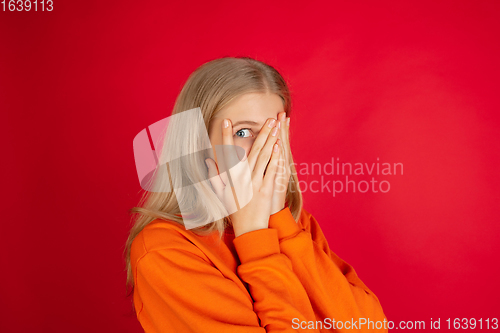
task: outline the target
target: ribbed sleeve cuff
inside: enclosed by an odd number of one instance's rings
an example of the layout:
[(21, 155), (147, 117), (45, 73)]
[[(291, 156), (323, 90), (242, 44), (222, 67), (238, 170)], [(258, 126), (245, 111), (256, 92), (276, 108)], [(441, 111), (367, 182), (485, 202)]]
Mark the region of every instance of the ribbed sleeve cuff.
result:
[(269, 223), (269, 228), (277, 230), (278, 234), (278, 239), (280, 240), (292, 236), (294, 236), (301, 231), (301, 230), (298, 224), (291, 213), (289, 207), (285, 207), (285, 208), (278, 212), (270, 216)]
[(275, 254), (281, 253), (280, 252), (278, 237), (278, 232), (274, 229), (267, 228), (251, 231), (243, 234), (233, 239), (233, 243), (238, 254), (241, 264), (252, 261)]

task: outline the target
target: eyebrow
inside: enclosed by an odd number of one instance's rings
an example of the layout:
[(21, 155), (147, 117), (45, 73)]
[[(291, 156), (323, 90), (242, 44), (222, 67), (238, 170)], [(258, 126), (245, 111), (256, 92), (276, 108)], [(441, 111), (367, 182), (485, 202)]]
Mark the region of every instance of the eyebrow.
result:
[(237, 122), (232, 125), (234, 127), (241, 124), (247, 124), (251, 125), (263, 127), (262, 126), (260, 123), (254, 121), (246, 120), (242, 120)]

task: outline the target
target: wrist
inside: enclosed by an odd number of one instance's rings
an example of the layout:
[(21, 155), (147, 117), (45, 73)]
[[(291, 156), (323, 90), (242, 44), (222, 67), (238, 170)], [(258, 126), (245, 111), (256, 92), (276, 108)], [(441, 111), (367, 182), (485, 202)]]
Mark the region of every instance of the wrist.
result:
[(264, 229), (268, 229), (263, 227), (248, 228), (240, 229), (236, 228), (236, 229), (233, 227), (235, 238), (244, 234), (254, 231)]
[(275, 209), (271, 211), (271, 215), (270, 213), (271, 216), (278, 213), (287, 207), (284, 204), (283, 206)]

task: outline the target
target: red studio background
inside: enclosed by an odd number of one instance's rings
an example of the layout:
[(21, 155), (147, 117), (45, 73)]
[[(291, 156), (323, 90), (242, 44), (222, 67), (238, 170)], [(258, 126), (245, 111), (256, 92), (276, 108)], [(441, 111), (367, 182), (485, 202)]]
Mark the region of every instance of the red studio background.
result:
[[(8, 7), (0, 13), (0, 108), (2, 116), (2, 207), (0, 254), (0, 332), (141, 332), (141, 328), (131, 310), (131, 299), (126, 297), (123, 251), (130, 224), (128, 210), (138, 203), (140, 190), (131, 143), (136, 134), (151, 124), (170, 115), (177, 94), (191, 72), (205, 62), (223, 56), (251, 56), (277, 67), (290, 84), (293, 100), (291, 119), (292, 147), (304, 193), (305, 207), (318, 219), (333, 251), (353, 266), (362, 280), (379, 298), (389, 321), (424, 321), (428, 331), (430, 321), (440, 318), (443, 331), (448, 318), (500, 318), (499, 265), (499, 117), (500, 1), (350, 1), (265, 2), (53, 1), (53, 11), (9, 11)], [(371, 165), (401, 163), (403, 169), (392, 175), (368, 174), (349, 177), (360, 184), (374, 179), (383, 191), (333, 193), (321, 188), (321, 181), (344, 180), (345, 175), (327, 175), (311, 168), (313, 163), (328, 164), (334, 161)]]

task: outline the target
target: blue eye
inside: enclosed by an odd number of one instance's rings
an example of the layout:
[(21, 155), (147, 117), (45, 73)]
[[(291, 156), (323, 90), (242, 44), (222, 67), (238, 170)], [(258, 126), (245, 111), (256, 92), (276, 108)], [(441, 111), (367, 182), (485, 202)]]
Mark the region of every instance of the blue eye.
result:
[[(236, 132), (235, 135), (239, 137), (246, 138), (244, 137), (249, 137), (251, 135), (250, 130), (245, 128), (246, 129), (241, 129)], [(244, 130), (248, 132), (248, 136), (245, 136)]]

